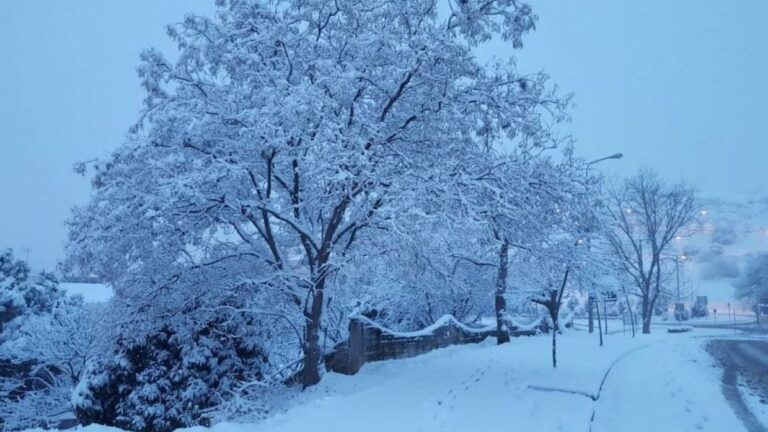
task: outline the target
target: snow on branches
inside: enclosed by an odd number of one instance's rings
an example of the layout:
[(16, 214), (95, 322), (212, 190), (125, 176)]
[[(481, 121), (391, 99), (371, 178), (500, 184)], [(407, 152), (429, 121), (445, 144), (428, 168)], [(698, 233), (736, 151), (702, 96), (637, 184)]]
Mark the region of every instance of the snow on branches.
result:
[(140, 74), (147, 94), (144, 113), (130, 139), (100, 166), (94, 178), (95, 196), (89, 205), (75, 211), (70, 248), (73, 260), (116, 283), (119, 297), (132, 307), (160, 317), (194, 307), (207, 293), (190, 294), (182, 281), (215, 278), (214, 286), (205, 291), (273, 297), (286, 320), (303, 330), (304, 385), (318, 381), (319, 337), (325, 291), (329, 278), (345, 265), (356, 242), (368, 229), (381, 227), (413, 201), (399, 198), (418, 188), (431, 192), (430, 173), (448, 171), (494, 140), (507, 140), (538, 148), (550, 144), (544, 114), (552, 111), (557, 119), (566, 104), (546, 89), (544, 76), (520, 77), (510, 64), (487, 69), (472, 56), (470, 40), (483, 40), (495, 32), (516, 40), (534, 24), (529, 7), (515, 2), (497, 0), (476, 8), (460, 1), (447, 21), (438, 16), (436, 2), (332, 2), (299, 0), (266, 2), (244, 1), (222, 2), (217, 21), (195, 16), (168, 30), (180, 49), (174, 65), (155, 50), (144, 53)]

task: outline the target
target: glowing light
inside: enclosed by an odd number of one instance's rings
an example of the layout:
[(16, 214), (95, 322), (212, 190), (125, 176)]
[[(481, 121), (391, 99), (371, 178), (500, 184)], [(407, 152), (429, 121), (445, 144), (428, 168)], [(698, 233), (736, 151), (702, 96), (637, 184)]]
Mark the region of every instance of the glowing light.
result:
[(577, 239), (576, 243), (579, 244), (583, 244), (584, 242), (584, 240), (580, 238), (581, 239)]
[(680, 255), (679, 258), (680, 261), (684, 261), (688, 259), (687, 255)]
[(625, 213), (630, 214), (633, 212), (632, 209), (628, 208), (626, 210), (625, 208)]
[(700, 213), (702, 216), (706, 216), (708, 213), (709, 212), (705, 209), (702, 209), (700, 212)]
[(676, 235), (675, 240), (680, 241), (682, 240), (682, 236), (677, 236)]

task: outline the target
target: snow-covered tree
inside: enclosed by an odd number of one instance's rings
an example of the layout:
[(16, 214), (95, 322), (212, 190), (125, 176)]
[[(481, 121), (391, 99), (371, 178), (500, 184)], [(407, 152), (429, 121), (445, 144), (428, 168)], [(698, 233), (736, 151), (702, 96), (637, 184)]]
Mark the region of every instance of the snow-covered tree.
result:
[[(480, 148), (502, 140), (536, 149), (550, 144), (547, 123), (560, 116), (564, 103), (547, 88), (545, 75), (520, 76), (511, 61), (483, 66), (472, 55), (472, 48), (496, 35), (520, 47), (523, 34), (534, 28), (535, 17), (528, 6), (515, 0), (492, 0), (484, 3), (447, 1), (451, 13), (442, 17), (436, 0), (397, 2), (378, 0), (328, 2), (315, 0), (272, 1), (222, 0), (216, 19), (192, 16), (168, 30), (180, 48), (177, 62), (171, 63), (155, 50), (145, 51), (140, 72), (146, 92), (144, 113), (127, 141), (108, 160), (95, 164), (94, 196), (89, 205), (75, 210), (71, 225), (70, 264), (113, 282), (119, 303), (126, 306), (137, 341), (170, 325), (187, 326), (184, 316), (199, 316), (198, 310), (245, 312), (279, 321), (282, 328), (264, 336), (263, 346), (283, 345), (276, 340), (299, 339), (303, 364), (302, 384), (309, 387), (320, 380), (324, 310), (335, 277), (359, 251), (360, 238), (387, 230), (411, 210), (415, 193), (440, 193), (438, 181)], [(296, 359), (277, 360), (288, 351), (269, 357), (270, 367), (278, 370)], [(223, 298), (245, 302), (234, 307), (221, 302)], [(303, 328), (295, 339), (294, 328)]]
[(25, 261), (15, 258), (11, 249), (6, 249), (0, 255), (0, 344), (14, 337), (17, 330), (29, 317), (51, 312), (57, 305), (66, 302), (66, 295), (58, 286), (58, 282), (52, 273), (42, 272), (37, 275), (30, 275), (30, 270), (28, 265)]
[(94, 340), (87, 335), (94, 327), (83, 319), (85, 311), (80, 297), (67, 297), (52, 274), (44, 272), (32, 276), (26, 262), (14, 258), (12, 250), (6, 250), (0, 256), (0, 361), (7, 373), (0, 374), (0, 417), (3, 421), (2, 426), (6, 430), (15, 430), (56, 424), (56, 420), (62, 415), (70, 412), (69, 395), (78, 379), (88, 353), (82, 348)]
[(0, 357), (21, 370), (29, 368), (27, 372), (14, 376), (0, 378), (3, 387), (7, 389), (7, 395), (0, 397), (0, 412), (6, 421), (5, 427), (10, 430), (56, 425), (60, 418), (71, 418), (73, 410), (69, 397), (81, 377), (88, 360), (96, 356), (99, 340), (101, 306), (83, 304), (81, 299), (73, 298), (64, 304), (58, 305), (48, 313), (29, 317), (17, 331), (17, 337), (0, 348)]
[(513, 274), (515, 279), (511, 284), (515, 289), (512, 295), (518, 301), (530, 301), (545, 308), (549, 314), (553, 327), (552, 342), (552, 354), (553, 368), (557, 365), (556, 348), (557, 334), (560, 330), (560, 312), (568, 290), (577, 287), (589, 290), (590, 282), (600, 270), (590, 245), (601, 236), (601, 224), (598, 211), (600, 207), (599, 192), (599, 178), (590, 176), (584, 168), (584, 163), (567, 152), (563, 161), (556, 163), (547, 160), (542, 163), (544, 173), (534, 185), (539, 191), (539, 205), (541, 210), (537, 214), (537, 235), (531, 236), (526, 246), (515, 255)]
[(746, 260), (745, 267), (739, 278), (735, 281), (735, 297), (749, 301), (755, 304), (764, 303), (768, 303), (768, 253), (765, 252), (749, 255)]
[(675, 237), (682, 234), (688, 234), (695, 220), (696, 213), (696, 203), (693, 188), (683, 183), (671, 185), (662, 180), (655, 172), (643, 170), (608, 192), (607, 203), (607, 217), (610, 225), (606, 235), (613, 252), (618, 258), (622, 269), (632, 281), (636, 294), (641, 298), (642, 333), (650, 333), (650, 325), (657, 301), (664, 296), (662, 281), (665, 273), (665, 261)]
[(573, 196), (581, 196), (584, 192), (575, 189), (577, 182), (585, 180), (573, 176), (574, 173), (582, 174), (572, 156), (571, 149), (567, 146), (562, 163), (555, 162), (549, 157), (532, 159), (525, 153), (512, 159), (513, 163), (506, 166), (495, 185), (497, 190), (489, 200), (492, 204), (485, 209), (486, 222), (491, 235), (490, 240), (497, 255), (496, 263), (497, 273), (495, 285), (495, 299), (494, 304), (497, 327), (497, 342), (502, 343), (509, 341), (507, 311), (507, 292), (511, 254), (516, 258), (536, 256), (542, 257), (556, 248), (549, 244), (551, 238), (559, 232), (565, 216), (579, 211), (574, 205)]

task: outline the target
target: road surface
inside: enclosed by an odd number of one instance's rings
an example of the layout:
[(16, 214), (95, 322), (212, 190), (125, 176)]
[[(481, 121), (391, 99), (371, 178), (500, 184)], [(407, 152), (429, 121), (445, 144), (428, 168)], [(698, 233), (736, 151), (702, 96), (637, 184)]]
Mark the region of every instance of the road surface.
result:
[(768, 431), (768, 424), (761, 424), (757, 417), (748, 407), (738, 387), (738, 383), (746, 383), (755, 394), (759, 396), (761, 403), (768, 403), (768, 340), (752, 339), (718, 339), (710, 342), (708, 346), (709, 351), (723, 367), (722, 389), (726, 398), (735, 412), (750, 432)]

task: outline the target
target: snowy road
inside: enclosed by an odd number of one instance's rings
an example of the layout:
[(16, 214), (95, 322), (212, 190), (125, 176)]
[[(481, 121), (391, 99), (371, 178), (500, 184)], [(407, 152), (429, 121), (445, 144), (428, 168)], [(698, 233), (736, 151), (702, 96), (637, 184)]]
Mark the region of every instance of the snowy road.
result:
[(708, 347), (713, 356), (719, 360), (724, 369), (722, 387), (725, 396), (739, 417), (750, 432), (768, 431), (768, 424), (762, 423), (755, 413), (766, 409), (759, 405), (765, 405), (768, 398), (768, 341), (753, 339), (735, 340), (713, 340)]

